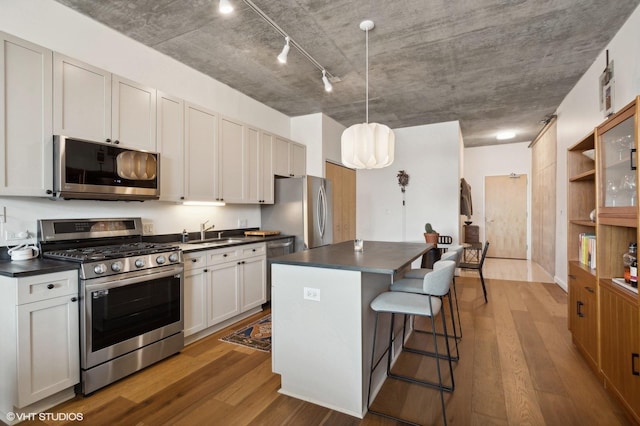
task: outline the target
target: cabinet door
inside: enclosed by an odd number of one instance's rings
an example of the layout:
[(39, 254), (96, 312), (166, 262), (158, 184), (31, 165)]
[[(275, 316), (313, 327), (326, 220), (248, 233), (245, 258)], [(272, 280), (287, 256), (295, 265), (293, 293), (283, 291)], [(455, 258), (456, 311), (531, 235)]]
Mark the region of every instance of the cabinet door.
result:
[(266, 302), (266, 257), (262, 256), (245, 259), (242, 264), (242, 305), (241, 312), (245, 311), (261, 305)]
[(216, 162), (217, 158), (218, 118), (215, 112), (187, 103), (185, 103), (185, 199), (197, 201), (213, 201), (218, 198), (217, 183), (217, 171)]
[(260, 132), (259, 156), (260, 174), (259, 178), (260, 188), (260, 198), (262, 203), (267, 204), (274, 204), (274, 183), (273, 160), (273, 147), (274, 139), (273, 135), (265, 132)]
[(219, 170), (220, 194), (219, 201), (235, 203), (240, 203), (245, 201), (245, 162), (246, 158), (244, 142), (244, 125), (226, 118), (220, 118), (220, 132), (218, 158)]
[(160, 154), (160, 176), (161, 186), (160, 201), (181, 201), (184, 197), (184, 107), (182, 99), (163, 93), (158, 91), (157, 98), (157, 149)]
[(96, 141), (105, 141), (111, 138), (111, 74), (106, 71), (56, 53), (54, 53), (53, 76), (53, 95), (54, 133), (69, 136)]
[(571, 263), (569, 266), (569, 299), (568, 311), (569, 319), (569, 327), (572, 332), (574, 341), (579, 347), (587, 358), (587, 360), (593, 368), (597, 370), (598, 363), (597, 358), (598, 351), (597, 348), (597, 313), (596, 280), (595, 276), (584, 270), (578, 265)]
[(185, 337), (207, 328), (207, 304), (206, 291), (208, 272), (205, 268), (195, 268), (197, 269), (185, 270), (184, 275), (184, 333)]
[(262, 197), (262, 167), (260, 147), (261, 143), (259, 130), (245, 125), (245, 135), (247, 159), (246, 166), (247, 189), (245, 201), (251, 203), (261, 203)]
[(240, 313), (239, 276), (239, 270), (240, 264), (237, 262), (227, 262), (229, 263), (220, 264), (209, 268), (209, 281), (207, 297), (208, 313), (208, 327), (230, 318)]
[(18, 396), (17, 407), (24, 407), (28, 405), (79, 383), (79, 324), (78, 320), (79, 310), (76, 296), (63, 296), (57, 298), (49, 299), (18, 306)]
[(604, 286), (601, 286), (601, 314), (602, 318), (601, 327), (602, 332), (601, 341), (601, 363), (602, 371), (612, 391), (617, 394), (627, 408), (634, 413), (636, 420), (640, 420), (640, 358), (640, 333), (638, 307), (629, 300)]
[(114, 143), (119, 143), (125, 146), (155, 152), (156, 148), (156, 89), (144, 86), (138, 83), (113, 75), (112, 80), (112, 129), (111, 133)]
[(292, 143), (290, 145), (290, 172), (289, 170), (291, 176), (300, 177), (306, 175), (306, 148), (304, 145)]
[(52, 164), (52, 51), (0, 32), (0, 195), (39, 196), (47, 196), (47, 190), (52, 190)]
[(282, 138), (276, 136), (274, 144), (273, 153), (273, 173), (276, 175), (290, 177), (289, 158), (289, 141)]

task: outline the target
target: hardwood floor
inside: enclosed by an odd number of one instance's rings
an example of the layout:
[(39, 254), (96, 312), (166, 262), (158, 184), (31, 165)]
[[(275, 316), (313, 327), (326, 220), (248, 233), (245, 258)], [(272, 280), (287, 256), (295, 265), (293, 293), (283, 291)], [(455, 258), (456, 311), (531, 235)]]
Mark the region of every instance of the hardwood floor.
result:
[[(630, 425), (615, 401), (610, 397), (572, 344), (567, 327), (567, 296), (556, 284), (488, 278), (489, 304), (484, 303), (479, 282), (476, 278), (460, 277), (457, 285), (462, 321), (463, 337), (459, 344), (460, 361), (454, 364), (455, 392), (445, 395), (448, 421), (452, 425)], [(396, 425), (395, 421), (369, 414), (362, 420), (279, 394), (279, 376), (272, 373), (270, 354), (218, 341), (223, 331), (186, 347), (181, 353), (86, 397), (80, 397), (56, 407), (52, 412), (83, 413), (83, 425)], [(438, 391), (389, 379), (374, 403), (377, 409), (409, 417), (421, 424), (442, 424)], [(394, 369), (434, 379), (435, 364), (432, 358), (403, 353)], [(424, 335), (411, 337), (409, 344), (419, 345)], [(235, 329), (258, 318), (255, 316), (231, 328)], [(43, 424), (37, 421), (22, 424)]]

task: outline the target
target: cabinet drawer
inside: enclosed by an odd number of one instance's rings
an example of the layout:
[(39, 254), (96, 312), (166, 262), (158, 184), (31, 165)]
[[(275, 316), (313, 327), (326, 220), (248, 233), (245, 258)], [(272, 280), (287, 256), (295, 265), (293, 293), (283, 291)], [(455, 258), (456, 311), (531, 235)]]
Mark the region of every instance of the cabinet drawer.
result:
[(588, 292), (594, 292), (596, 285), (596, 277), (588, 271), (577, 265), (570, 263), (569, 268), (569, 274), (576, 277), (576, 284), (583, 288), (588, 288)]
[(209, 251), (207, 253), (207, 265), (213, 265), (227, 262), (235, 260), (240, 258), (242, 251), (237, 247), (231, 247), (233, 248), (220, 249)]
[(266, 254), (266, 244), (264, 243), (261, 243), (257, 244), (253, 244), (245, 246), (241, 246), (242, 248), (242, 256), (243, 258), (255, 256), (264, 255)]
[(17, 304), (19, 305), (43, 300), (61, 296), (78, 294), (78, 274), (76, 270), (32, 276), (17, 279)]
[(183, 254), (184, 266), (184, 272), (194, 269), (206, 266), (207, 254), (208, 252), (200, 251), (202, 252), (186, 253)]

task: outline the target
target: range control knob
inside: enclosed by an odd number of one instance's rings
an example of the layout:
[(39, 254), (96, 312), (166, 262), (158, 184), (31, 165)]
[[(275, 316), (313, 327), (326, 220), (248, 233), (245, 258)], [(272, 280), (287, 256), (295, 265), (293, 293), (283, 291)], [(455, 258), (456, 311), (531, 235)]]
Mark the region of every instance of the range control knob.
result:
[(174, 262), (178, 262), (179, 258), (178, 253), (171, 253), (169, 256), (169, 261)]
[(111, 264), (111, 270), (115, 272), (121, 272), (123, 267), (123, 263), (120, 261), (118, 261)]
[(166, 260), (165, 256), (161, 255), (156, 258), (156, 263), (159, 265), (165, 264)]
[(135, 265), (137, 268), (141, 268), (145, 266), (145, 260), (140, 258), (135, 260)]
[(98, 264), (94, 266), (94, 273), (98, 275), (103, 274), (106, 272), (107, 268), (105, 264)]

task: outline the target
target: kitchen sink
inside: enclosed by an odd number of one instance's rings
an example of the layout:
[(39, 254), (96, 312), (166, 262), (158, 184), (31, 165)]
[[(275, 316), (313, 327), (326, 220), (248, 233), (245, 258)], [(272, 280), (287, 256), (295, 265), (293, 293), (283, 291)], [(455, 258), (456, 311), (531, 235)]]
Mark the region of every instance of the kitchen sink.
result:
[(193, 240), (188, 242), (188, 244), (194, 244), (208, 246), (219, 246), (231, 244), (244, 242), (244, 239), (230, 238), (209, 238), (211, 239), (197, 240)]

